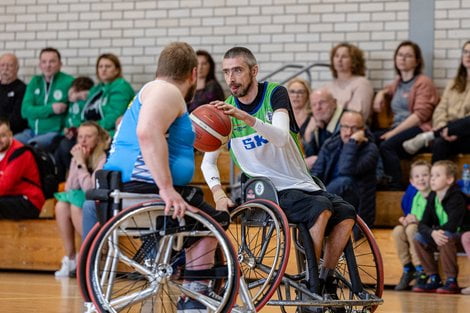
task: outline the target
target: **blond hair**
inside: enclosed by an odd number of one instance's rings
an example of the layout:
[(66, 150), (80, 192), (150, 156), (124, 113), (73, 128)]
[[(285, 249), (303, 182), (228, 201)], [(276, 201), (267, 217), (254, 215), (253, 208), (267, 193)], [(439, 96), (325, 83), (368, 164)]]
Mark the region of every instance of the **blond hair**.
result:
[(435, 162), (433, 165), (433, 167), (437, 166), (441, 166), (445, 168), (447, 177), (452, 177), (454, 180), (454, 182), (457, 178), (457, 167), (455, 163), (449, 160), (442, 160)]

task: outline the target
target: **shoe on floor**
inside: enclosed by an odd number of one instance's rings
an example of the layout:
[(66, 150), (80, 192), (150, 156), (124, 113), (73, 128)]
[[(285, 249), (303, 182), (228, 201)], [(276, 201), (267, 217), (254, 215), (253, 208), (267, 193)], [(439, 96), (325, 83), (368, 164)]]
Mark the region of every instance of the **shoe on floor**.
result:
[(194, 299), (192, 299), (188, 297), (181, 297), (177, 303), (177, 313), (206, 313), (207, 311), (207, 307), (206, 307), (198, 301)]
[(71, 272), (75, 271), (76, 269), (76, 263), (75, 259), (70, 259), (66, 256), (64, 256), (62, 260), (62, 262), (61, 269), (59, 270), (54, 273), (55, 277), (70, 277)]
[(436, 293), (443, 294), (458, 294), (460, 293), (460, 289), (456, 281), (451, 281), (447, 280), (444, 286), (441, 287), (436, 289)]
[(465, 287), (467, 288), (463, 288), (461, 291), (461, 293), (466, 295), (470, 295), (470, 287)]
[(431, 280), (427, 283), (423, 285), (424, 284), (416, 284), (412, 289), (412, 291), (417, 292), (423, 292), (432, 293), (438, 291), (436, 290), (440, 288), (443, 286), (441, 281), (438, 277), (437, 279)]
[(408, 140), (404, 141), (402, 145), (405, 151), (410, 154), (413, 155), (417, 152), (422, 148), (427, 146), (430, 141), (434, 139), (434, 134), (431, 130), (430, 132), (424, 132), (417, 135), (415, 137)]
[[(326, 278), (326, 279), (323, 290), (323, 297), (327, 299), (335, 300), (339, 300), (339, 298), (337, 294), (338, 285), (338, 281), (336, 277), (330, 276)], [(346, 311), (344, 307), (332, 307), (328, 309), (334, 313), (346, 313)]]
[(401, 277), (399, 283), (395, 286), (394, 290), (399, 291), (407, 290), (411, 289), (410, 283), (411, 283), (414, 278), (415, 280), (415, 272), (414, 270), (412, 271), (404, 272)]

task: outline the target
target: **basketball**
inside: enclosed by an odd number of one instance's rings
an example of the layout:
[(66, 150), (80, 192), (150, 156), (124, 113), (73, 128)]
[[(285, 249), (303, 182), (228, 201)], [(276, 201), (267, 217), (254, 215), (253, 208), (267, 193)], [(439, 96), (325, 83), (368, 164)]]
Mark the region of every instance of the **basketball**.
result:
[(190, 115), (191, 120), (195, 131), (196, 136), (194, 146), (196, 149), (202, 152), (210, 152), (219, 149), (223, 144), (227, 143), (232, 130), (231, 120), (229, 116), (224, 114), (221, 110), (217, 109), (214, 105), (205, 104), (196, 108)]

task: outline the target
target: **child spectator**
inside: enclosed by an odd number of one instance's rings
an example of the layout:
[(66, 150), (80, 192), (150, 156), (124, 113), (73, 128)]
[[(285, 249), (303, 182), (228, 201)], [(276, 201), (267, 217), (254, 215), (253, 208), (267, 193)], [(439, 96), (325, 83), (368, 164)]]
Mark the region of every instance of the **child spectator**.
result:
[(69, 174), (66, 183), (64, 192), (56, 193), (55, 196), (58, 201), (55, 208), (56, 214), (56, 220), (59, 227), (59, 231), (63, 241), (66, 254), (62, 260), (62, 266), (60, 270), (55, 272), (55, 276), (60, 277), (66, 277), (72, 274), (76, 267), (76, 263), (75, 258), (76, 254), (74, 238), (74, 233), (75, 229), (81, 236), (82, 232), (82, 206), (85, 199), (85, 191), (94, 187), (94, 174), (96, 170), (101, 169), (106, 159), (106, 155), (105, 151), (108, 144), (108, 133), (95, 122), (91, 121), (86, 121), (78, 128), (77, 143), (71, 150), (72, 157)]
[[(459, 236), (458, 232), (464, 216), (466, 205), (466, 198), (456, 183), (457, 167), (453, 162), (446, 160), (435, 162), (431, 169), (431, 179), (430, 183), (432, 191), (428, 197), (425, 211), (421, 220), (418, 226), (418, 232), (414, 240), (416, 251), (426, 273), (429, 277), (426, 283), (421, 283), (413, 287), (413, 291), (420, 292), (435, 292), (445, 294), (454, 294), (460, 292), (457, 281), (458, 270), (457, 263), (457, 245), (459, 241)], [(438, 266), (437, 262), (434, 258), (434, 252), (439, 252), (439, 259), (441, 263), (443, 271), (447, 278), (443, 286), (438, 271)]]
[(70, 166), (71, 156), (70, 151), (76, 143), (77, 129), (80, 125), (82, 121), (81, 114), (90, 89), (92, 88), (94, 84), (92, 79), (88, 77), (77, 77), (73, 82), (68, 92), (68, 99), (70, 103), (65, 121), (63, 132), (64, 137), (62, 137), (58, 146), (54, 154), (58, 171), (58, 177), (60, 181), (64, 181), (69, 164)]
[(399, 224), (394, 229), (392, 234), (400, 260), (403, 266), (403, 273), (399, 282), (394, 289), (398, 291), (409, 289), (411, 282), (416, 278), (416, 284), (420, 284), (425, 283), (427, 278), (423, 271), (423, 268), (416, 252), (414, 245), (413, 240), (418, 230), (418, 223), (422, 218), (426, 205), (426, 199), (431, 191), (430, 184), (431, 163), (423, 160), (418, 160), (411, 165), (410, 176), (410, 183), (417, 191), (412, 199), (411, 206), (411, 210), (407, 211), (404, 208), (404, 216), (399, 218)]

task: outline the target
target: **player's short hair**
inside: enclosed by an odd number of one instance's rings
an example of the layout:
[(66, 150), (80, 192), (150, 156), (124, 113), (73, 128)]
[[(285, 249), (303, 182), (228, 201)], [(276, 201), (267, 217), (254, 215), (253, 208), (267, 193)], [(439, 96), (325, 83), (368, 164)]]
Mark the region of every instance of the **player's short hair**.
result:
[(173, 42), (166, 46), (160, 54), (157, 65), (156, 77), (168, 77), (175, 81), (180, 82), (184, 81), (192, 72), (194, 68), (197, 68), (198, 63), (196, 53), (190, 45), (184, 42)]
[(423, 166), (427, 167), (430, 172), (431, 168), (431, 163), (423, 159), (420, 159), (413, 162), (410, 167), (410, 171), (409, 173), (410, 177), (412, 176), (412, 172), (413, 168), (417, 167), (418, 166)]
[(244, 47), (234, 47), (230, 49), (224, 54), (224, 59), (234, 58), (239, 57), (243, 57), (249, 68), (251, 68), (256, 65), (257, 65), (257, 62), (255, 57), (251, 51), (248, 48)]
[(433, 165), (433, 167), (437, 166), (441, 166), (445, 168), (447, 177), (452, 177), (454, 180), (454, 182), (457, 178), (457, 167), (455, 163), (449, 160), (442, 160), (435, 162)]

